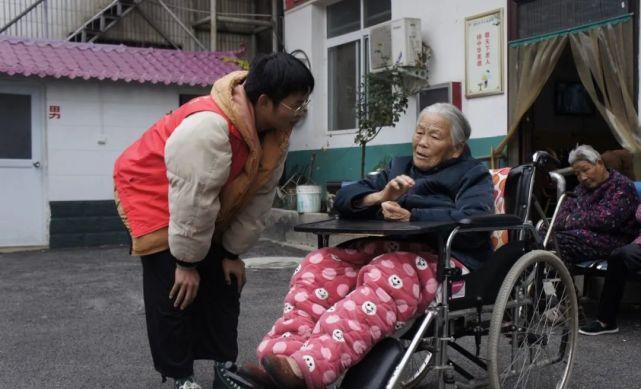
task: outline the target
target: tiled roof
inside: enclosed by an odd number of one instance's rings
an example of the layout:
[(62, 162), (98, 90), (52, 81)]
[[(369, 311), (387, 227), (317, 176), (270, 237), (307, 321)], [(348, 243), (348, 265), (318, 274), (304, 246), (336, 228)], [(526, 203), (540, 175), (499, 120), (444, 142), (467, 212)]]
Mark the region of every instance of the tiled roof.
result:
[(161, 49), (127, 47), (123, 45), (113, 45), (37, 40), (0, 36), (0, 74), (77, 79), (90, 79), (173, 85), (209, 86), (217, 79), (230, 72), (238, 69), (237, 65), (223, 59), (237, 57), (235, 52), (195, 52)]

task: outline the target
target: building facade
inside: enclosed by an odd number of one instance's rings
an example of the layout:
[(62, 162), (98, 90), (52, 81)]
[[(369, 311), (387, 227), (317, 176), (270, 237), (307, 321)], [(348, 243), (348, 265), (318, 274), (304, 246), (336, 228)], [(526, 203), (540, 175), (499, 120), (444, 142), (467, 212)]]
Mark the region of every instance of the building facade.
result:
[(192, 97), (207, 94), (215, 80), (257, 55), (280, 49), (282, 2), (277, 0), (0, 0), (0, 183), (0, 247), (46, 246), (57, 247), (80, 246), (128, 242), (128, 237), (116, 213), (113, 198), (112, 169), (116, 157), (158, 119)]
[(117, 157), (152, 124), (190, 98), (208, 94), (214, 81), (239, 67), (224, 59), (235, 58), (233, 53), (215, 52), (189, 52), (170, 50), (0, 37), (0, 150), (0, 247), (46, 246), (55, 247), (86, 246), (128, 242), (128, 236), (116, 212), (113, 199), (113, 166)]
[[(321, 184), (330, 181), (353, 180), (359, 176), (360, 152), (354, 141), (356, 124), (352, 106), (345, 108), (349, 101), (345, 94), (356, 94), (358, 76), (366, 72), (369, 34), (372, 27), (379, 23), (408, 17), (420, 18), (423, 43), (431, 47), (433, 52), (429, 81), (432, 86), (465, 81), (465, 46), (464, 25), (465, 17), (505, 7), (506, 0), (467, 1), (463, 0), (441, 1), (412, 0), (375, 2), (364, 0), (344, 0), (344, 8), (335, 8), (342, 3), (317, 1), (297, 2), (285, 11), (284, 26), (284, 44), (287, 51), (300, 50), (306, 54), (317, 82), (307, 116), (295, 129), (288, 159), (288, 168), (306, 165), (314, 158), (315, 167), (312, 179)], [(473, 153), (478, 156), (488, 154), (491, 146), (499, 143), (506, 134), (507, 119), (507, 93), (468, 100), (462, 93), (462, 110), (473, 125), (472, 138), (469, 143)], [(406, 113), (394, 128), (386, 128), (367, 146), (366, 169), (371, 169), (387, 157), (411, 153), (410, 142), (418, 114), (417, 98), (410, 98)], [(352, 83), (342, 96), (331, 89), (344, 87), (346, 83)], [(341, 14), (334, 17), (336, 21), (333, 26), (328, 24), (334, 11)], [(367, 7), (374, 3), (381, 3), (368, 13)], [(505, 80), (507, 67), (503, 66)], [(345, 14), (352, 12), (353, 18)], [(502, 44), (506, 50), (506, 40)], [(504, 65), (508, 62), (504, 55)]]
[[(472, 134), (469, 143), (473, 156), (486, 157), (505, 140), (508, 147), (501, 148), (504, 165), (523, 162), (536, 149), (551, 149), (562, 159), (576, 142), (593, 144), (601, 151), (616, 148), (634, 148), (621, 141), (622, 128), (608, 118), (608, 103), (594, 105), (586, 89), (572, 53), (570, 42), (575, 35), (589, 51), (591, 43), (579, 36), (600, 29), (607, 30), (622, 23), (628, 27), (620, 38), (630, 44), (624, 48), (631, 54), (622, 60), (621, 69), (605, 69), (611, 74), (622, 71), (633, 80), (626, 85), (615, 85), (615, 93), (599, 91), (593, 99), (600, 99), (603, 95), (625, 93), (635, 105), (624, 112), (614, 112), (620, 116), (628, 116), (638, 105), (638, 0), (618, 2), (596, 0), (590, 4), (576, 0), (533, 0), (529, 1), (497, 0), (468, 1), (464, 0), (319, 0), (285, 1), (284, 28), (284, 44), (287, 51), (294, 51), (307, 60), (317, 81), (307, 117), (294, 131), (287, 168), (292, 172), (313, 164), (312, 180), (321, 185), (333, 181), (349, 181), (359, 177), (360, 151), (354, 141), (356, 124), (354, 102), (360, 78), (370, 69), (371, 31), (381, 24), (405, 18), (420, 19), (422, 42), (433, 50), (429, 73), (429, 87), (455, 86), (454, 93), (443, 94), (434, 101), (449, 101), (458, 104), (472, 125)], [(493, 22), (500, 25), (500, 72), (491, 76), (501, 80), (501, 91), (495, 94), (467, 95), (466, 90), (466, 53), (474, 43), (475, 36), (466, 32), (466, 20), (477, 19), (485, 14), (501, 15)], [(366, 170), (370, 171), (393, 156), (411, 153), (410, 140), (422, 102), (412, 96), (405, 113), (395, 127), (386, 127), (367, 147)], [(523, 49), (558, 36), (567, 40), (555, 55), (549, 69), (534, 69), (542, 74), (539, 85), (524, 84), (519, 71), (529, 66)], [(519, 85), (535, 91), (531, 98), (524, 99), (517, 93)], [(525, 106), (518, 106), (516, 100), (527, 100)]]

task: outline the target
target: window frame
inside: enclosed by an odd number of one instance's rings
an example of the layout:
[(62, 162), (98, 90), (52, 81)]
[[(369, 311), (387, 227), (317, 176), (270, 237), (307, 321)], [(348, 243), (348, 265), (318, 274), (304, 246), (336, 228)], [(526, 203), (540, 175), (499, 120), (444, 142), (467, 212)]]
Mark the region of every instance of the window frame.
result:
[[(346, 44), (357, 42), (357, 57), (356, 59), (357, 65), (355, 70), (356, 74), (357, 85), (354, 86), (357, 91), (360, 87), (361, 78), (363, 73), (363, 39), (360, 35), (360, 30), (358, 36), (355, 40), (351, 33), (339, 38), (348, 37), (345, 39), (340, 39), (327, 46), (327, 90), (328, 88), (327, 101), (328, 106), (327, 127), (326, 132), (333, 135), (340, 134), (349, 134), (356, 133), (358, 129), (358, 120), (356, 117), (354, 122), (355, 124), (354, 128), (342, 129), (332, 129), (332, 116), (334, 113), (332, 86), (332, 74), (330, 74), (330, 59), (329, 52), (332, 48)], [(356, 94), (354, 97), (356, 103)]]
[(40, 85), (20, 81), (8, 83), (0, 81), (0, 93), (10, 94), (27, 95), (31, 95), (31, 158), (15, 159), (0, 158), (0, 168), (26, 168), (33, 169), (35, 161), (42, 163), (45, 157), (44, 144), (44, 129), (46, 124), (45, 115), (46, 115), (45, 108), (44, 93)]
[[(361, 29), (341, 35), (329, 38), (325, 35), (325, 64), (327, 81), (326, 85), (327, 91), (327, 97), (326, 101), (327, 105), (327, 124), (325, 132), (327, 136), (354, 134), (358, 132), (358, 118), (355, 118), (355, 127), (348, 129), (338, 129), (334, 130), (330, 128), (332, 123), (333, 105), (331, 89), (330, 85), (332, 81), (330, 73), (329, 54), (330, 49), (337, 46), (358, 41), (359, 45), (358, 51), (357, 82), (356, 89), (359, 90), (364, 77), (370, 72), (369, 67), (369, 58), (368, 58), (370, 47), (370, 30), (380, 25), (391, 21), (391, 8), (390, 11), (390, 20), (385, 21), (368, 27), (364, 27), (365, 21), (364, 5), (367, 0), (360, 0), (360, 23)], [(327, 8), (325, 8), (325, 18), (327, 18)], [(355, 109), (357, 104), (356, 100), (357, 96), (354, 96), (355, 100)]]

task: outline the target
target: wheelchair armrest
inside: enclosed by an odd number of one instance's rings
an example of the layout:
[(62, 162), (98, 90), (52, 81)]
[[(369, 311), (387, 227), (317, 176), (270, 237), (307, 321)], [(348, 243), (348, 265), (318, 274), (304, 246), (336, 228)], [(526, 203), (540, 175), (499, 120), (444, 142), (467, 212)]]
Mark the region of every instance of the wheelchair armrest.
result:
[(459, 223), (463, 228), (490, 228), (498, 230), (507, 227), (517, 226), (523, 224), (521, 218), (512, 214), (494, 214), (490, 215), (485, 215), (462, 219)]

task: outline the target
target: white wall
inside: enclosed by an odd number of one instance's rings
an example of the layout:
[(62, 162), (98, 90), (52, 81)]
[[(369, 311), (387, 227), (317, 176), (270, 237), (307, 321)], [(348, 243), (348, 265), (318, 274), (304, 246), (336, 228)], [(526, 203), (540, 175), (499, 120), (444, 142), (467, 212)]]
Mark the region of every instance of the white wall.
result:
[[(433, 54), (430, 84), (438, 84), (450, 81), (464, 82), (465, 70), (465, 52), (464, 21), (466, 17), (504, 7), (504, 91), (507, 91), (507, 0), (483, 0), (479, 1), (459, 0), (392, 0), (392, 19), (407, 17), (421, 18), (423, 41), (432, 47)], [(297, 7), (285, 13), (284, 24), (284, 41), (287, 52), (300, 48), (308, 54), (316, 83), (308, 116), (295, 130), (291, 144), (291, 150), (303, 150), (354, 146), (354, 133), (345, 133), (328, 135), (326, 23), (325, 18), (325, 6), (321, 0)], [(473, 126), (472, 138), (478, 138), (505, 135), (507, 126), (507, 93), (500, 95), (483, 97), (467, 100), (463, 95), (463, 110)], [(411, 98), (406, 115), (397, 123), (396, 128), (385, 128), (371, 144), (392, 144), (409, 142), (414, 128), (416, 116), (416, 100)]]
[(208, 90), (126, 83), (56, 80), (46, 82), (46, 109), (52, 105), (60, 105), (61, 119), (46, 119), (48, 179), (49, 201), (88, 200), (113, 199), (113, 188), (112, 171), (115, 160), (122, 151), (162, 116), (178, 106), (179, 93), (206, 94)]
[[(290, 150), (316, 149), (327, 146), (327, 106), (327, 52), (325, 43), (326, 29), (324, 7), (310, 4), (301, 6), (285, 14), (284, 23), (284, 40), (285, 50), (289, 52), (299, 49), (304, 51), (309, 57), (312, 72), (315, 79), (315, 87), (311, 97), (311, 101), (307, 116), (295, 128), (290, 144)], [(336, 138), (332, 144), (343, 139)]]
[(436, 84), (449, 81), (460, 81), (464, 92), (465, 70), (465, 18), (471, 16), (500, 8), (504, 8), (504, 62), (503, 81), (504, 93), (499, 95), (467, 99), (463, 96), (463, 111), (472, 125), (473, 131), (472, 138), (478, 138), (505, 135), (507, 125), (507, 0), (483, 0), (479, 1), (459, 0), (440, 1), (436, 0), (392, 1), (392, 19), (411, 16), (421, 18), (424, 42), (432, 47), (433, 53), (432, 70), (429, 83)]

